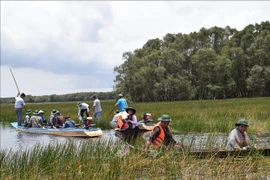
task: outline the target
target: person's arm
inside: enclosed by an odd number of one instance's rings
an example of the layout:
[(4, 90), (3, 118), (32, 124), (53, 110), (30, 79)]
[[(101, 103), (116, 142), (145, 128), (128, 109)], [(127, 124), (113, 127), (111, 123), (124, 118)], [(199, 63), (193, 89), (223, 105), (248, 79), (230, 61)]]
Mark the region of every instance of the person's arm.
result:
[(96, 102), (94, 101), (92, 109), (93, 113), (95, 112)]
[(159, 127), (155, 127), (151, 133), (149, 137), (149, 138), (146, 143), (145, 152), (148, 152), (149, 147), (151, 144), (151, 142), (152, 144), (157, 136), (158, 138), (158, 136), (160, 132), (160, 131)]
[(20, 96), (20, 92), (19, 91), (16, 97), (19, 97)]
[(80, 107), (78, 107), (78, 118), (80, 115)]

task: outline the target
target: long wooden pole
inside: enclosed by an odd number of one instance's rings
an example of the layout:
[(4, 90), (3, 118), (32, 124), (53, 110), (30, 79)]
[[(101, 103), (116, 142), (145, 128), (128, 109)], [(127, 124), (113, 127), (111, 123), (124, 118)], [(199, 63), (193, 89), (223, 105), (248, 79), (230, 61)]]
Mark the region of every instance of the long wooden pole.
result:
[[(11, 69), (10, 70), (10, 71), (14, 80), (16, 86), (18, 91), (18, 93), (20, 93), (16, 80)], [(25, 110), (26, 112), (26, 107), (24, 106), (23, 106)]]
[(20, 92), (15, 78), (13, 74), (11, 68), (10, 71), (14, 80), (15, 84), (17, 88), (18, 92)]

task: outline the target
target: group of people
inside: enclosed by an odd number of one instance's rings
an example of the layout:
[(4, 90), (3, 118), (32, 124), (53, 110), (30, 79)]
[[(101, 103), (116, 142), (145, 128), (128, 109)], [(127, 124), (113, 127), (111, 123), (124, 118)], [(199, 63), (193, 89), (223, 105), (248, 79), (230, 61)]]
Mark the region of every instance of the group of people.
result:
[[(45, 112), (41, 110), (37, 110), (32, 113), (32, 109), (28, 109), (26, 113), (24, 124), (26, 127), (30, 127), (41, 128), (45, 125), (49, 125), (53, 128), (65, 127), (64, 128), (76, 126), (75, 121), (71, 120), (68, 116), (66, 117), (62, 116), (58, 110), (54, 109), (51, 112), (47, 122), (44, 117)], [(173, 138), (171, 129), (169, 125), (172, 120), (169, 115), (165, 114), (158, 118), (159, 123), (157, 123), (151, 133), (149, 138), (146, 143), (145, 151), (149, 151), (148, 150), (150, 146), (157, 148), (163, 144), (168, 147), (171, 147), (177, 145), (176, 141)], [(119, 106), (120, 110), (115, 112), (115, 115), (112, 121), (117, 123), (120, 130), (124, 131), (136, 128), (137, 122), (136, 110), (132, 107), (128, 107), (127, 101), (124, 99), (122, 94), (119, 94), (119, 98), (115, 105), (115, 106)], [(250, 148), (248, 141), (248, 137), (246, 131), (249, 124), (245, 119), (241, 119), (235, 124), (236, 128), (231, 131), (228, 138), (226, 149), (229, 150), (238, 149), (240, 148), (244, 150)], [(17, 96), (15, 98), (15, 110), (17, 117), (18, 126), (22, 126), (22, 109), (25, 105), (24, 99), (26, 94), (18, 92)], [(95, 118), (101, 119), (101, 113), (102, 111), (100, 101), (96, 95), (91, 96), (94, 100), (92, 111)], [(77, 102), (78, 110), (78, 117), (83, 117), (85, 112), (87, 117), (89, 117), (90, 111), (89, 104)], [(151, 114), (146, 112), (143, 116), (143, 122), (147, 122), (151, 121)]]
[(84, 103), (79, 102), (77, 103), (78, 111), (78, 117), (81, 121), (83, 118), (85, 113), (87, 118), (92, 113), (93, 113), (93, 117), (98, 119), (99, 122), (101, 119), (101, 111), (102, 113), (101, 103), (97, 96), (97, 95), (94, 94), (92, 97), (93, 101), (94, 100), (93, 104), (92, 111), (90, 111), (90, 107), (89, 104), (82, 102)]
[(48, 119), (48, 122), (44, 117), (45, 112), (42, 110), (35, 110), (33, 113), (31, 109), (26, 110), (26, 114), (24, 122), (24, 126), (27, 128), (31, 127), (34, 128), (39, 128), (50, 127), (55, 129), (57, 128), (64, 127), (62, 128), (76, 127), (76, 123), (73, 119), (72, 121), (69, 116), (65, 116), (61, 115), (60, 111), (59, 111), (55, 109), (52, 110)]

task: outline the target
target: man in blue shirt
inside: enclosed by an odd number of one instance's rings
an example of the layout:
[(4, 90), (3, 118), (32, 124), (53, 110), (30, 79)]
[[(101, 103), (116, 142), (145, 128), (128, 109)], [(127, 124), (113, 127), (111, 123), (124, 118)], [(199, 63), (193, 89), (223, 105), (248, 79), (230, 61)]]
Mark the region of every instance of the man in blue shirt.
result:
[(128, 106), (126, 99), (125, 100), (122, 94), (119, 94), (118, 96), (119, 98), (115, 105), (116, 107), (118, 104), (119, 108), (119, 111), (122, 112), (123, 112), (125, 107), (129, 107)]

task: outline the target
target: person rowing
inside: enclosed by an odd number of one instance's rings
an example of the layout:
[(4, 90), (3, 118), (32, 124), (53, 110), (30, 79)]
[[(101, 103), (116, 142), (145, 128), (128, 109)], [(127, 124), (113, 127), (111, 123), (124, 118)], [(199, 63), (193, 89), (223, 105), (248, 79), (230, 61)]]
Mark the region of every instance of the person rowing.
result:
[(249, 143), (249, 139), (247, 135), (246, 131), (249, 126), (248, 122), (244, 119), (241, 119), (235, 124), (236, 128), (231, 131), (228, 137), (228, 141), (227, 143), (226, 150), (230, 150), (239, 149), (245, 150), (250, 149)]

